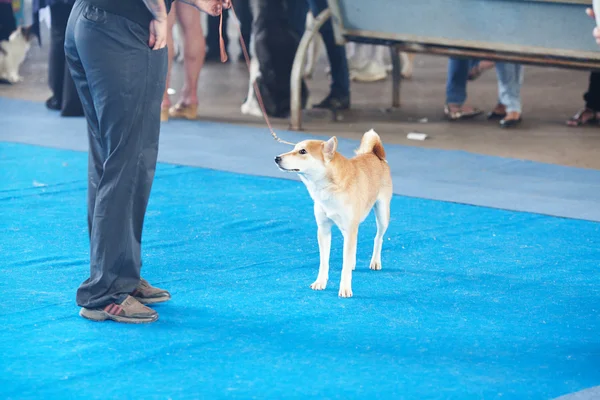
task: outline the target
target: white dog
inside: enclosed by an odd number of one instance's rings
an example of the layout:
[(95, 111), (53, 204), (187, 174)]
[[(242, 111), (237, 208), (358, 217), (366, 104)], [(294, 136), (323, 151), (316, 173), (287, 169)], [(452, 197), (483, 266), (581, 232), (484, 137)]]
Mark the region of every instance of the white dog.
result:
[(371, 130), (365, 133), (354, 158), (348, 159), (337, 152), (337, 139), (333, 137), (327, 141), (310, 140), (298, 143), (292, 151), (276, 157), (275, 161), (281, 170), (298, 173), (314, 201), (314, 212), (318, 227), (318, 242), (320, 254), (320, 264), (317, 280), (310, 286), (314, 290), (325, 290), (329, 276), (329, 263), (332, 225), (336, 224), (343, 234), (344, 239), (343, 262), (339, 292), (339, 297), (352, 297), (351, 279), (356, 262), (357, 240), (359, 226), (373, 207), (375, 210), (377, 229), (370, 266), (373, 271), (382, 269), (381, 256), (383, 237), (388, 227), (390, 215), (390, 203), (393, 191), (390, 169), (385, 158), (385, 151), (379, 136), (375, 131)]
[(23, 81), (23, 77), (19, 73), (20, 67), (23, 62), (24, 61), (33, 41), (37, 36), (31, 32), (31, 26), (26, 27), (20, 27), (11, 34), (8, 40), (0, 41), (0, 79), (5, 80), (13, 84)]

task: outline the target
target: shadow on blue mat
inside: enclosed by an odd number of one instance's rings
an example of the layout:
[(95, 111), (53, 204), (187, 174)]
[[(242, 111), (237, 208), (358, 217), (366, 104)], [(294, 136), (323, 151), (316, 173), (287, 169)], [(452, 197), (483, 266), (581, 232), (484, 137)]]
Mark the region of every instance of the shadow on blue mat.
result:
[(161, 319), (153, 325), (135, 326), (91, 322), (80, 319), (74, 300), (76, 288), (86, 276), (88, 262), (85, 200), (87, 159), (84, 153), (0, 143), (0, 290), (2, 294), (0, 342), (0, 398), (208, 398), (481, 399), (548, 399), (599, 384), (600, 278), (597, 272), (600, 255), (600, 225), (596, 223), (394, 196), (391, 225), (384, 242), (382, 272), (367, 269), (376, 225), (371, 215), (360, 230), (357, 270), (353, 279), (354, 299), (337, 298), (342, 246), (338, 232), (333, 238), (331, 283), (325, 292), (313, 292), (308, 287), (317, 274), (318, 252), (311, 202), (305, 188), (297, 182), (160, 164), (146, 220), (143, 251), (145, 278), (172, 291), (173, 301), (157, 307)]
[[(600, 221), (600, 171), (474, 154), (461, 151), (452, 151), (393, 145), (386, 142), (385, 146), (393, 177), (395, 193), (407, 196), (564, 217)], [(255, 128), (231, 124), (174, 120), (162, 125), (159, 158), (163, 162), (214, 169), (231, 172), (289, 179), (297, 179), (295, 174), (283, 174), (274, 166), (273, 157), (290, 149), (273, 141), (265, 128)], [(45, 110), (43, 103), (38, 103), (0, 98), (0, 140), (76, 150), (87, 151), (86, 125), (83, 118), (60, 118), (56, 113)], [(339, 145), (340, 152), (350, 157), (358, 146), (357, 141), (341, 139)], [(314, 137), (313, 135), (279, 131), (282, 138), (295, 142)]]

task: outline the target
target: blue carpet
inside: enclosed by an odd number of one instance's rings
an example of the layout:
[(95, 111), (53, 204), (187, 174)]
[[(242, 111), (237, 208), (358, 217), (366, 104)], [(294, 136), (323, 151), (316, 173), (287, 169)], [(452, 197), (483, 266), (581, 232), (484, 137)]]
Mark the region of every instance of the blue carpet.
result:
[(314, 292), (307, 288), (317, 274), (318, 254), (311, 200), (299, 182), (164, 164), (159, 165), (144, 231), (144, 276), (173, 292), (173, 301), (159, 306), (160, 321), (144, 326), (93, 323), (80, 318), (74, 299), (75, 289), (86, 276), (88, 262), (85, 200), (87, 155), (83, 153), (0, 142), (0, 294), (0, 399), (78, 398), (93, 399), (118, 398), (231, 398), (492, 399), (548, 399), (600, 384), (598, 364), (600, 336), (600, 278), (597, 272), (600, 255), (600, 227), (598, 223), (396, 196), (392, 204), (392, 222), (384, 243), (382, 272), (367, 270), (375, 227), (372, 215), (361, 228), (353, 299), (337, 299), (337, 286), (341, 265), (341, 236), (336, 232), (333, 239), (331, 284), (325, 292)]
[[(453, 151), (385, 144), (397, 194), (422, 198), (564, 217), (600, 221), (600, 171), (575, 168)], [(289, 179), (296, 179), (296, 175), (280, 173), (272, 161), (274, 156), (289, 149), (272, 140), (266, 128), (254, 128), (231, 124), (174, 120), (162, 126), (159, 159), (164, 162), (248, 174)], [(0, 98), (0, 141), (16, 142), (85, 151), (87, 150), (86, 126), (83, 118), (60, 118), (57, 113), (46, 110), (44, 104)], [(349, 156), (359, 143), (352, 140), (340, 140), (340, 151)], [(280, 137), (295, 142), (316, 136), (282, 131)]]

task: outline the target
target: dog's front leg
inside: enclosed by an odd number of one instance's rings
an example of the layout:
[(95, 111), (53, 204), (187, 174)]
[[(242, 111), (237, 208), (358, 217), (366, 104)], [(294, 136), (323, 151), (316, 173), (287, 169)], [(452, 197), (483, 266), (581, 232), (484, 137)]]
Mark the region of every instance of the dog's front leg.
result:
[(314, 290), (324, 290), (326, 287), (328, 279), (331, 239), (331, 234), (332, 222), (318, 205), (315, 205), (315, 216), (318, 227), (318, 241), (320, 256), (320, 263), (318, 275), (316, 281), (310, 286)]
[(352, 276), (352, 272), (356, 263), (357, 240), (358, 232), (358, 223), (353, 223), (343, 232), (344, 240), (343, 263), (339, 293), (339, 297), (352, 297), (352, 290), (351, 286)]

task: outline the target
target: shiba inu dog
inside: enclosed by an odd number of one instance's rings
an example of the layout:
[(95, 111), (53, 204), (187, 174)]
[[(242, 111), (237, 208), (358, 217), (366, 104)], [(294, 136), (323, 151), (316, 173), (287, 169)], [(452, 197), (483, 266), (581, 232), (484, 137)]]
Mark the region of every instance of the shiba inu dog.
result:
[(352, 297), (351, 281), (356, 262), (358, 229), (373, 207), (375, 211), (377, 230), (370, 266), (373, 271), (382, 269), (381, 254), (384, 235), (389, 225), (391, 200), (393, 191), (390, 169), (386, 160), (385, 151), (379, 136), (373, 129), (364, 134), (355, 157), (349, 159), (337, 152), (337, 138), (333, 137), (327, 141), (311, 140), (298, 143), (293, 150), (275, 157), (275, 161), (279, 168), (284, 171), (297, 173), (307, 188), (314, 202), (314, 213), (318, 228), (318, 242), (320, 254), (320, 264), (317, 279), (310, 287), (315, 290), (325, 290), (328, 281), (331, 238), (331, 229), (334, 223), (340, 230), (344, 238), (343, 262), (339, 292), (339, 297)]
[(8, 40), (0, 41), (0, 79), (5, 80), (13, 84), (20, 82), (24, 79), (19, 73), (20, 66), (24, 61), (33, 41), (37, 36), (32, 31), (31, 26), (26, 27), (20, 27), (11, 34)]

